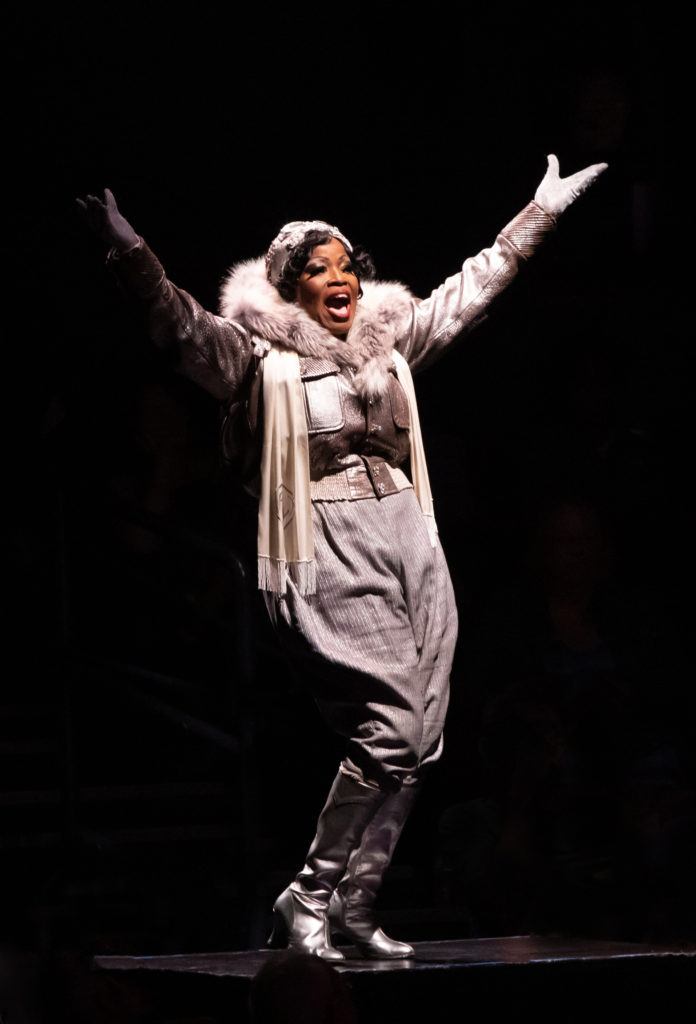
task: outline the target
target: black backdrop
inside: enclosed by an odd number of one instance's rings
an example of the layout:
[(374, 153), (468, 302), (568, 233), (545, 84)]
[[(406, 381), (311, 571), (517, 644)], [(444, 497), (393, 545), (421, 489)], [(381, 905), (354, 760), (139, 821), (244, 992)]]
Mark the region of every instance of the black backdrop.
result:
[[(9, 652), (25, 666), (7, 692), (48, 671), (64, 625), (58, 509), (66, 491), (88, 500), (133, 472), (128, 460), (143, 457), (127, 430), (144, 381), (170, 380), (104, 268), (102, 249), (81, 224), (73, 198), (110, 187), (127, 217), (158, 253), (172, 279), (214, 309), (220, 279), (232, 262), (261, 253), (285, 220), (325, 218), (371, 249), (381, 277), (401, 279), (423, 296), (483, 245), (531, 198), (550, 151), (559, 154), (562, 173), (605, 159), (611, 169), (561, 223), (561, 229), (474, 335), (417, 383), (440, 527), (465, 617), (519, 565), (526, 517), (543, 494), (601, 489), (614, 525), (620, 578), (627, 587), (647, 587), (672, 627), (678, 652), (686, 634), (684, 546), (688, 531), (686, 334), (675, 249), (683, 232), (677, 165), (686, 104), (677, 78), (678, 28), (641, 7), (544, 11), (521, 5), (505, 13), (436, 2), (410, 12), (400, 3), (218, 6), (215, 11), (136, 9), (6, 13), (6, 207), (4, 238), (10, 287), (5, 291), (6, 410), (5, 467), (11, 599)], [(238, 507), (220, 481), (215, 455), (217, 412), (212, 401), (183, 387), (188, 449), (182, 516), (244, 546), (253, 538), (253, 518), (240, 494)], [(599, 412), (570, 422), (584, 379)], [(680, 677), (673, 687), (684, 702), (684, 732), (691, 736), (689, 689)], [(586, 451), (606, 441), (614, 454), (598, 470)], [(310, 820), (328, 774), (307, 785)], [(121, 597), (100, 610), (118, 625)], [(303, 749), (281, 755), (302, 771)], [(458, 662), (457, 679), (467, 681), (467, 651)], [(81, 558), (79, 544), (69, 550), (69, 570)], [(217, 513), (210, 518), (202, 508), (212, 493)], [(226, 527), (219, 494), (232, 501)]]

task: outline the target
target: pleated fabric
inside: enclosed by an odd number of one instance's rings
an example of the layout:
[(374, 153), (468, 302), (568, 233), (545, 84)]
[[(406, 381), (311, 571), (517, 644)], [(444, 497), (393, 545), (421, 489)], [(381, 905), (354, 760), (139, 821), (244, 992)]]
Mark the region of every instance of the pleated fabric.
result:
[(450, 577), (439, 540), (433, 547), (425, 519), (412, 488), (391, 495), (355, 501), (314, 501), (312, 511), (315, 547), (317, 593), (304, 598), (290, 580), (286, 595), (265, 594), (271, 617), (305, 688), (313, 695), (328, 726), (347, 739), (347, 766), (370, 781), (397, 785), (418, 775), (421, 768), (440, 757), (444, 722), (449, 698), (449, 679), (457, 633), (457, 614)]

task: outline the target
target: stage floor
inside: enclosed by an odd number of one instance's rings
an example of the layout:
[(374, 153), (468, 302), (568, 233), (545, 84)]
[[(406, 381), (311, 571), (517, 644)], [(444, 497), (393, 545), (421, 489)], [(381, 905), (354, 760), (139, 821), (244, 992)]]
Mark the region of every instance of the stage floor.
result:
[[(343, 948), (350, 958), (334, 966), (347, 977), (359, 1024), (383, 1024), (387, 1020), (398, 1020), (400, 1024), (420, 1024), (463, 1016), (481, 1018), (488, 1024), (507, 1022), (524, 1008), (533, 1015), (534, 1024), (597, 1024), (604, 1021), (654, 1024), (696, 1018), (696, 943), (654, 944), (524, 935), (517, 936), (414, 943), (415, 958), (403, 961), (372, 961), (350, 957), (351, 947)], [(94, 973), (137, 992), (149, 1009), (147, 1022), (248, 1022), (249, 984), (261, 966), (276, 954), (269, 950), (154, 956), (98, 956), (93, 959)]]
[[(398, 961), (372, 961), (361, 958), (352, 947), (341, 947), (348, 958), (345, 962), (333, 964), (339, 971), (354, 974), (393, 972), (473, 969), (493, 966), (606, 962), (621, 960), (642, 961), (670, 958), (683, 958), (696, 968), (696, 943), (685, 945), (655, 945), (612, 941), (524, 935), (451, 941), (414, 943), (415, 955), (413, 959)], [(95, 968), (111, 971), (144, 971), (177, 972), (250, 980), (274, 952), (267, 950), (187, 954), (163, 956), (96, 956), (93, 961)]]

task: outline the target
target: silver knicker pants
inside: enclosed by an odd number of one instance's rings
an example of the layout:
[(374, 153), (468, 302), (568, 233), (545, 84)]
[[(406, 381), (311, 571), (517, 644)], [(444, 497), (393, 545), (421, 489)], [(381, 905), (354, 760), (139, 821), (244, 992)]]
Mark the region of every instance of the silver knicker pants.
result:
[(450, 577), (439, 541), (433, 548), (413, 489), (407, 489), (380, 499), (312, 503), (317, 583), (317, 594), (302, 598), (290, 582), (285, 596), (266, 594), (268, 609), (282, 643), (294, 662), (303, 684), (313, 696), (328, 726), (348, 740), (347, 766), (372, 782), (398, 784), (419, 774), (419, 769), (440, 757), (444, 722), (449, 698), (449, 679), (457, 634), (457, 615)]

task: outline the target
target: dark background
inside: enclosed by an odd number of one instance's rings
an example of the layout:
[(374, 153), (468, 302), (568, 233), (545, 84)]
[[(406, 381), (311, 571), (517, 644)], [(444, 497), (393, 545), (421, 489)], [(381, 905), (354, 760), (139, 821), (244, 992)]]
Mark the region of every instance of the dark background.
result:
[[(279, 657), (253, 592), (249, 624), (240, 627), (236, 569), (206, 542), (233, 549), (253, 572), (253, 508), (217, 455), (218, 410), (150, 349), (143, 327), (105, 268), (103, 247), (80, 222), (74, 197), (111, 187), (124, 213), (162, 259), (170, 278), (214, 310), (220, 279), (234, 261), (261, 254), (284, 221), (325, 218), (372, 251), (381, 277), (402, 280), (423, 296), (494, 235), (532, 196), (553, 151), (564, 174), (605, 159), (610, 171), (562, 219), (559, 230), (472, 336), (417, 383), (439, 525), (463, 613), (449, 744), (395, 867), (394, 914), (408, 891), (406, 926), (414, 934), (480, 933), (550, 925), (521, 909), (487, 919), (465, 903), (454, 915), (438, 870), (437, 826), (446, 808), (482, 792), (478, 720), (488, 692), (507, 681), (491, 669), (501, 648), (515, 649), (509, 618), (539, 507), (548, 499), (578, 494), (601, 510), (611, 541), (611, 574), (643, 691), (654, 695), (679, 764), (674, 786), (691, 808), (693, 705), (688, 661), (691, 581), (685, 554), (691, 526), (684, 273), (688, 248), (682, 162), (687, 100), (679, 81), (680, 28), (655, 7), (534, 9), (522, 4), (502, 14), (435, 2), (415, 14), (398, 4), (220, 6), (214, 13), (113, 9), (36, 16), (6, 12), (6, 190), (5, 441), (8, 663), (3, 696), (8, 947), (57, 954), (245, 947), (261, 941), (270, 903), (302, 856), (338, 753)], [(619, 900), (619, 910), (581, 924), (636, 935), (641, 928)], [(671, 904), (656, 915), (663, 932), (689, 930)], [(160, 534), (132, 520), (155, 514)], [(556, 926), (579, 927), (572, 912)], [(243, 627), (250, 648), (236, 648)]]

